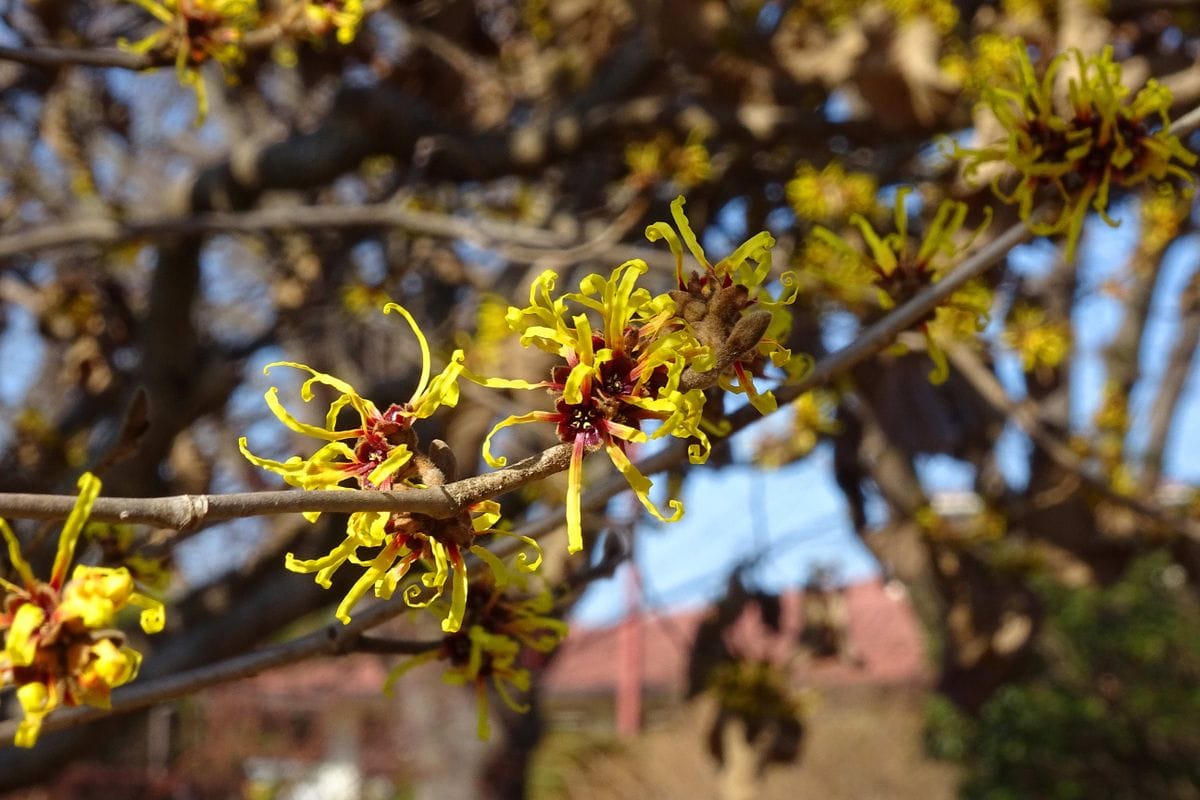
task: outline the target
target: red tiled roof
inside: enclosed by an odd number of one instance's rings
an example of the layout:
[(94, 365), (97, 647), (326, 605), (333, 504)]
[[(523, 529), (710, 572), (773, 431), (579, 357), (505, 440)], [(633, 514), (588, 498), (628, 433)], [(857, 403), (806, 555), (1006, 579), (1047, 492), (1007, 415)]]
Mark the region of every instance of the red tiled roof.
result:
[[(823, 685), (920, 683), (929, 677), (921, 631), (906, 596), (877, 580), (851, 585), (845, 589), (849, 618), (849, 643), (859, 663), (832, 659), (809, 660), (795, 668), (797, 682)], [(563, 693), (612, 691), (615, 687), (622, 638), (621, 625), (593, 630), (575, 626), (551, 665), (543, 684), (547, 691)], [(625, 635), (640, 631), (642, 684), (647, 687), (681, 691), (686, 681), (688, 656), (698, 628), (707, 611), (701, 608), (667, 615), (643, 616), (638, 627), (627, 627)], [(729, 634), (729, 643), (744, 656), (780, 661), (793, 652), (801, 628), (803, 593), (795, 590), (782, 596), (781, 634), (772, 633), (751, 610), (735, 623)]]

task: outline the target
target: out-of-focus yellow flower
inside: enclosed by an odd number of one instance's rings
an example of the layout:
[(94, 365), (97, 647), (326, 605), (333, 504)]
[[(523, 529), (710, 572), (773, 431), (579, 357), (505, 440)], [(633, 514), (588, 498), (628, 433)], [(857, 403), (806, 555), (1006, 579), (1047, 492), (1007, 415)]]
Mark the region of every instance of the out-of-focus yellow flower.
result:
[[(990, 85), (983, 90), (983, 100), (1005, 131), (1004, 141), (974, 149), (955, 148), (956, 155), (963, 159), (966, 176), (972, 175), (983, 164), (1003, 161), (1018, 173), (1016, 186), (1010, 191), (1001, 190), (1004, 173), (993, 179), (993, 190), (1004, 202), (1018, 204), (1021, 217), (1030, 222), (1034, 207), (1047, 193), (1062, 206), (1058, 218), (1052, 222), (1031, 224), (1039, 235), (1066, 233), (1068, 257), (1074, 252), (1088, 209), (1094, 210), (1111, 226), (1119, 224), (1107, 214), (1112, 187), (1127, 188), (1173, 176), (1191, 184), (1193, 178), (1183, 166), (1194, 166), (1196, 159), (1170, 131), (1171, 93), (1153, 78), (1132, 97), (1121, 81), (1121, 66), (1113, 62), (1111, 46), (1097, 56), (1085, 58), (1077, 49), (1055, 56), (1039, 81), (1024, 43), (1017, 38), (1008, 44), (1015, 73), (1012, 86)], [(1074, 61), (1078, 74), (1069, 81), (1069, 110), (1056, 110), (1054, 99), (1055, 77), (1069, 59)]]
[(193, 87), (197, 98), (198, 120), (204, 120), (208, 109), (207, 94), (198, 68), (207, 61), (218, 62), (228, 81), (235, 81), (234, 71), (244, 62), (245, 54), (242, 45), (245, 35), (259, 24), (259, 12), (256, 0), (130, 0), (163, 23), (163, 28), (134, 43), (119, 42), (123, 48), (136, 53), (160, 53), (173, 55), (180, 82)]
[(1049, 322), (1044, 308), (1023, 303), (1014, 306), (1008, 318), (1002, 337), (1005, 344), (1011, 348), (1020, 356), (1025, 372), (1032, 372), (1042, 369), (1052, 369), (1060, 365), (1069, 352), (1071, 340), (1069, 327), (1065, 323)]
[(821, 435), (836, 435), (842, 428), (834, 416), (837, 403), (836, 396), (831, 392), (823, 390), (814, 390), (805, 393), (791, 403), (792, 417), (790, 428), (781, 434), (773, 434), (765, 437), (756, 444), (755, 461), (764, 467), (778, 467), (809, 455), (820, 440)]
[[(776, 402), (772, 392), (758, 392), (752, 376), (763, 369), (767, 361), (783, 371), (788, 379), (798, 378), (811, 367), (811, 358), (804, 354), (794, 354), (782, 344), (790, 332), (792, 318), (786, 307), (795, 301), (798, 291), (797, 275), (788, 270), (779, 275), (779, 292), (773, 293), (771, 269), (771, 250), (776, 241), (766, 230), (754, 235), (727, 256), (714, 264), (708, 259), (683, 210), (685, 201), (681, 195), (670, 206), (678, 232), (665, 222), (654, 223), (647, 228), (646, 235), (650, 241), (666, 241), (676, 261), (677, 298), (683, 303), (678, 315), (710, 349), (720, 344), (706, 341), (704, 329), (715, 322), (723, 331), (729, 320), (737, 320), (745, 310), (763, 310), (771, 315), (765, 332), (754, 346), (752, 356), (737, 358), (716, 381), (719, 387), (733, 393), (744, 394), (755, 408), (765, 414), (775, 410)], [(685, 246), (704, 271), (685, 275), (683, 253)]]
[(810, 163), (805, 161), (797, 164), (795, 175), (786, 185), (786, 192), (790, 205), (799, 218), (824, 225), (834, 225), (844, 221), (854, 214), (870, 217), (877, 204), (876, 198), (878, 189), (874, 177), (868, 173), (847, 172), (839, 162), (832, 161), (819, 171)]
[(1190, 194), (1177, 192), (1170, 184), (1160, 184), (1152, 194), (1143, 198), (1141, 206), (1141, 219), (1142, 233), (1138, 246), (1145, 253), (1154, 254), (1161, 253), (1174, 238), (1178, 236), (1191, 211), (1192, 201)]
[(25, 716), (14, 739), (18, 747), (34, 746), (44, 717), (61, 705), (73, 706), (83, 704), (108, 707), (111, 690), (135, 678), (140, 662), (140, 653), (126, 646), (123, 633), (112, 629), (118, 613), (130, 606), (141, 607), (141, 627), (148, 633), (160, 632), (165, 621), (162, 603), (137, 591), (132, 577), (126, 568), (110, 569), (77, 565), (68, 581), (67, 574), (79, 538), (100, 488), (100, 480), (86, 472), (79, 480), (80, 495), (63, 528), (48, 582), (39, 581), (22, 555), (17, 538), (5, 521), (0, 518), (0, 535), (4, 539), (11, 563), (20, 580), (20, 585), (0, 579), (0, 586), (5, 592), (0, 612), (0, 630), (5, 633), (0, 659), (0, 686), (14, 685)]
[(384, 688), (390, 694), (399, 678), (415, 666), (435, 660), (448, 662), (442, 679), (448, 684), (473, 686), (476, 692), (478, 713), (477, 730), (480, 739), (485, 740), (490, 736), (487, 687), (489, 680), (506, 706), (519, 713), (526, 713), (529, 707), (513, 696), (513, 691), (526, 692), (530, 685), (530, 663), (553, 651), (567, 634), (567, 624), (551, 615), (554, 611), (554, 600), (548, 592), (530, 593), (519, 573), (508, 573), (498, 564), (493, 566), (491, 577), (485, 576), (472, 582), (469, 605), (466, 611), (465, 630), (445, 636), (440, 648), (410, 659), (391, 671)]
[[(855, 216), (851, 220), (859, 229), (867, 247), (866, 253), (825, 228), (815, 228), (812, 235), (827, 246), (831, 253), (841, 256), (838, 290), (851, 304), (865, 293), (873, 293), (880, 308), (890, 309), (909, 300), (922, 290), (942, 279), (988, 223), (990, 217), (965, 240), (959, 237), (966, 219), (967, 205), (954, 201), (942, 201), (919, 243), (909, 235), (906, 202), (909, 191), (906, 187), (897, 192), (894, 217), (895, 231), (881, 237), (863, 217)], [(992, 292), (981, 281), (971, 281), (932, 312), (919, 326), (926, 339), (929, 354), (935, 365), (929, 377), (933, 383), (943, 383), (949, 375), (948, 361), (937, 340), (940, 336), (948, 338), (969, 338), (986, 326), (992, 299)]]
[(629, 172), (628, 180), (638, 186), (650, 186), (669, 179), (679, 190), (686, 190), (711, 180), (713, 172), (711, 157), (704, 143), (707, 134), (699, 130), (692, 130), (683, 144), (678, 144), (676, 138), (668, 133), (661, 133), (652, 139), (632, 142), (625, 147), (625, 159)]

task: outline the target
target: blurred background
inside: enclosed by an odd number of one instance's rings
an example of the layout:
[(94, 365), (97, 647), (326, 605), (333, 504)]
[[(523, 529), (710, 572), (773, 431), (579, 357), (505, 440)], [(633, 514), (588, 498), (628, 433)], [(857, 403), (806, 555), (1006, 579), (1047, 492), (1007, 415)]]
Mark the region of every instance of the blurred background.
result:
[[(504, 308), (525, 303), (533, 277), (553, 268), (562, 290), (633, 257), (648, 261), (647, 286), (672, 289), (674, 259), (642, 234), (678, 194), (713, 261), (761, 229), (777, 237), (773, 263), (801, 280), (788, 346), (820, 360), (886, 311), (844, 290), (818, 225), (854, 241), (853, 213), (888, 231), (898, 188), (909, 187), (910, 230), (920, 233), (944, 198), (965, 202), (972, 231), (994, 209), (982, 243), (1018, 221), (1016, 210), (964, 179), (948, 150), (996, 139), (980, 91), (1008, 66), (999, 43), (1020, 35), (1039, 68), (1068, 47), (1093, 55), (1110, 45), (1131, 89), (1154, 77), (1173, 91), (1176, 118), (1200, 101), (1200, 4), (1181, 0), (592, 0), (167, 0), (163, 3), (0, 0), (0, 492), (70, 493), (81, 470), (97, 471), (113, 497), (278, 489), (281, 483), (240, 456), (236, 440), (273, 459), (312, 451), (272, 417), (261, 396), (273, 384), (295, 409), (299, 382), (262, 366), (286, 359), (341, 376), (382, 408), (411, 396), (421, 357), (409, 330), (378, 310), (388, 299), (405, 305), (430, 337), (436, 369), (463, 346), (476, 373), (540, 379), (550, 362), (505, 334)], [(1017, 247), (984, 278), (992, 299), (987, 329), (953, 347), (950, 379), (935, 386), (919, 335), (869, 360), (735, 436), (706, 465), (654, 479), (688, 508), (682, 522), (650, 525), (628, 492), (585, 520), (588, 552), (568, 559), (562, 529), (541, 539), (573, 633), (556, 654), (532, 663), (531, 714), (511, 715), (495, 701), (492, 740), (476, 741), (474, 693), (443, 684), (435, 664), (413, 670), (389, 697), (380, 688), (396, 657), (369, 655), (317, 660), (206, 691), (168, 705), (45, 736), (34, 751), (0, 750), (0, 789), (13, 797), (550, 798), (1200, 797), (1200, 543), (1197, 539), (1200, 423), (1193, 364), (1200, 328), (1197, 217), (1189, 197), (1150, 190), (1113, 195), (1114, 227), (1089, 217), (1078, 249), (1043, 237)], [(143, 682), (318, 629), (350, 577), (327, 592), (283, 567), (284, 553), (326, 553), (345, 519), (327, 514), (317, 525), (290, 516), (239, 519), (179, 535), (142, 528), (92, 533), (92, 562), (143, 557), (169, 604), (167, 632), (144, 643)], [(422, 438), (448, 441), (464, 471), (481, 470), (480, 441), (499, 417), (545, 407), (541, 393), (488, 392), (464, 382), (462, 403), (422, 423)], [(502, 498), (514, 529), (560, 511), (566, 484), (561, 475)], [(553, 444), (553, 433), (528, 426), (498, 441), (512, 460)], [(24, 540), (53, 549), (45, 525), (13, 521)], [(600, 458), (588, 461), (588, 483), (611, 470)], [(397, 634), (428, 629), (424, 620), (396, 621)], [(6, 718), (18, 714), (11, 692), (0, 699)]]

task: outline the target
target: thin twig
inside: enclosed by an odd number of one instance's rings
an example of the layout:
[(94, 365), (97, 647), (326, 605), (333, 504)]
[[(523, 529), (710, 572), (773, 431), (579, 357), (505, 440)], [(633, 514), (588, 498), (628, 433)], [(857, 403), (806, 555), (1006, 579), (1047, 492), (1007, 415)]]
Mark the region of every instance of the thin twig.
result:
[(359, 206), (324, 205), (265, 209), (246, 213), (214, 213), (138, 220), (96, 218), (49, 224), (0, 236), (0, 260), (52, 249), (84, 244), (115, 245), (135, 240), (230, 233), (255, 234), (274, 232), (353, 228), (396, 228), (420, 235), (465, 241), (499, 253), (513, 262), (524, 263), (567, 255), (575, 260), (590, 257), (608, 256), (623, 260), (639, 258), (650, 263), (675, 263), (661, 250), (614, 243), (608, 231), (595, 241), (582, 241), (540, 228), (408, 209), (392, 202)]
[(116, 68), (135, 71), (151, 69), (170, 63), (147, 55), (112, 48), (94, 49), (61, 48), (51, 47), (16, 47), (0, 46), (0, 59), (33, 66), (54, 68), (73, 65), (82, 66)]

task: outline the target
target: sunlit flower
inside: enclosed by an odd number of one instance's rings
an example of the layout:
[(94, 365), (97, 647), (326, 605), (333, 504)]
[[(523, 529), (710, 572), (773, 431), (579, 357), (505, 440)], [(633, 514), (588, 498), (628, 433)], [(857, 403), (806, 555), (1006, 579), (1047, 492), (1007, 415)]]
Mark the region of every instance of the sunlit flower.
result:
[(198, 119), (202, 120), (207, 114), (208, 106), (206, 90), (198, 68), (207, 61), (214, 61), (220, 65), (228, 80), (234, 81), (234, 71), (244, 60), (243, 42), (246, 34), (259, 24), (259, 12), (256, 0), (130, 0), (164, 24), (161, 29), (134, 43), (120, 42), (122, 47), (136, 53), (160, 53), (173, 57), (180, 82), (193, 87), (197, 98)]
[[(555, 298), (552, 294), (557, 274), (547, 270), (533, 283), (529, 307), (509, 309), (508, 321), (525, 346), (536, 346), (564, 359), (562, 364), (553, 368), (549, 380), (534, 383), (496, 378), (476, 380), (492, 388), (548, 389), (556, 409), (511, 416), (497, 424), (484, 441), (483, 456), (493, 467), (505, 466), (506, 459), (492, 455), (491, 440), (498, 431), (513, 425), (537, 422), (554, 423), (559, 440), (573, 445), (568, 475), (567, 518), (569, 552), (577, 552), (583, 548), (580, 503), (584, 454), (603, 448), (648, 511), (662, 521), (676, 521), (682, 514), (682, 504), (670, 500), (671, 516), (664, 515), (649, 498), (651, 483), (632, 463), (626, 453), (626, 445), (668, 435), (699, 440), (688, 448), (694, 464), (706, 461), (710, 442), (700, 426), (704, 400), (701, 390), (679, 391), (679, 380), (685, 366), (704, 363), (708, 351), (685, 330), (674, 330), (674, 302), (667, 296), (653, 297), (635, 282), (648, 269), (643, 261), (630, 261), (616, 268), (608, 279), (595, 273), (584, 278), (578, 292)], [(569, 315), (567, 301), (597, 313), (602, 327), (594, 329), (587, 313)], [(650, 435), (640, 429), (647, 419), (661, 422)]]
[[(853, 303), (855, 294), (872, 293), (880, 309), (890, 309), (909, 300), (922, 290), (942, 279), (985, 227), (987, 220), (964, 242), (960, 237), (968, 209), (964, 203), (943, 201), (919, 242), (909, 236), (906, 203), (908, 189), (901, 189), (896, 196), (894, 217), (895, 231), (881, 237), (863, 217), (855, 216), (851, 220), (859, 229), (867, 247), (866, 253), (827, 229), (815, 228), (812, 235), (842, 257), (843, 279), (839, 290)], [(934, 364), (930, 379), (935, 383), (942, 383), (948, 376), (948, 362), (936, 340), (939, 334), (948, 338), (969, 338), (986, 326), (992, 298), (991, 291), (981, 281), (972, 281), (931, 312), (919, 325)]]
[[(798, 292), (796, 275), (788, 270), (779, 275), (780, 288), (777, 295), (772, 293), (771, 250), (776, 240), (766, 231), (756, 234), (715, 264), (708, 259), (683, 210), (685, 201), (681, 195), (670, 206), (678, 234), (670, 225), (660, 222), (647, 227), (646, 235), (651, 241), (665, 240), (675, 258), (677, 291), (672, 294), (679, 308), (677, 314), (695, 333), (698, 340), (715, 351), (725, 346), (749, 311), (766, 311), (771, 319), (762, 334), (746, 346), (753, 352), (736, 358), (722, 373), (715, 385), (730, 392), (745, 394), (752, 405), (762, 413), (773, 411), (777, 404), (772, 392), (758, 392), (752, 376), (762, 371), (767, 361), (783, 371), (788, 378), (797, 378), (811, 366), (811, 358), (803, 354), (794, 355), (783, 344), (791, 328), (791, 315), (785, 307), (794, 302)], [(683, 253), (685, 246), (703, 270), (685, 275)]]
[[(284, 362), (268, 365), (296, 368), (312, 375), (301, 385), (300, 394), (305, 403), (314, 399), (314, 385), (325, 385), (339, 394), (328, 406), (323, 426), (302, 422), (285, 409), (274, 386), (264, 395), (269, 408), (290, 430), (329, 442), (307, 459), (295, 456), (281, 462), (250, 453), (244, 436), (238, 441), (241, 452), (250, 462), (282, 476), (287, 483), (305, 489), (401, 490), (444, 480), (426, 457), (420, 456), (413, 422), (431, 416), (440, 406), (456, 406), (459, 396), (457, 379), (463, 368), (463, 351), (456, 350), (444, 370), (432, 378), (428, 342), (412, 317), (401, 305), (385, 304), (384, 313), (397, 312), (407, 321), (421, 346), (422, 364), (418, 385), (407, 403), (393, 404), (383, 411), (344, 381), (301, 364)], [(351, 610), (370, 589), (380, 598), (388, 599), (415, 564), (423, 562), (428, 570), (402, 593), (410, 606), (423, 607), (441, 596), (449, 580), (452, 599), (442, 627), (455, 632), (461, 623), (467, 584), (466, 552), (472, 552), (487, 561), (490, 554), (474, 543), (476, 537), (493, 533), (500, 514), (497, 505), (489, 501), (476, 504), (453, 517), (444, 520), (414, 513), (357, 512), (350, 515), (345, 539), (326, 555), (315, 559), (299, 559), (288, 553), (286, 567), (295, 572), (314, 573), (317, 584), (329, 589), (333, 574), (347, 561), (366, 569), (338, 606), (336, 618), (348, 623)], [(531, 549), (519, 562), (531, 571), (540, 563), (540, 550), (531, 539), (520, 537)], [(352, 428), (338, 428), (338, 416), (346, 408), (358, 415)], [(308, 511), (304, 516), (314, 522), (320, 514)], [(368, 556), (359, 555), (360, 548), (374, 551)]]
[(0, 530), (20, 586), (0, 578), (0, 586), (5, 592), (0, 612), (0, 630), (5, 633), (0, 659), (0, 686), (14, 685), (24, 716), (14, 740), (18, 747), (33, 747), (44, 718), (58, 706), (90, 705), (108, 708), (111, 690), (136, 678), (142, 655), (125, 644), (124, 634), (112, 628), (119, 613), (129, 606), (141, 607), (141, 627), (148, 633), (160, 632), (165, 622), (163, 604), (137, 591), (128, 569), (76, 566), (68, 580), (67, 575), (79, 538), (100, 488), (100, 481), (88, 472), (79, 479), (80, 495), (61, 532), (49, 580), (39, 581), (22, 555), (16, 535), (2, 518)]
[[(444, 370), (431, 379), (431, 360), (427, 340), (408, 311), (393, 302), (384, 306), (384, 313), (397, 312), (408, 322), (418, 341), (422, 355), (422, 367), (417, 386), (408, 402), (391, 405), (383, 411), (344, 381), (296, 362), (275, 362), (264, 368), (265, 375), (279, 365), (310, 373), (299, 389), (305, 403), (314, 399), (314, 386), (323, 384), (339, 394), (327, 407), (323, 426), (303, 422), (287, 411), (278, 398), (278, 387), (271, 387), (264, 396), (268, 406), (278, 419), (292, 431), (329, 442), (306, 460), (296, 455), (283, 462), (259, 457), (248, 451), (245, 436), (239, 440), (239, 449), (252, 463), (281, 475), (287, 483), (305, 489), (355, 488), (389, 490), (400, 487), (404, 481), (418, 474), (412, 460), (417, 440), (412, 425), (415, 420), (428, 418), (441, 406), (454, 407), (459, 397), (457, 379), (463, 368), (464, 353), (456, 349)], [(357, 424), (345, 429), (338, 429), (338, 416), (347, 408), (357, 414)], [(307, 517), (313, 521), (320, 515), (314, 513)]]
[(472, 581), (463, 631), (444, 636), (441, 647), (410, 659), (391, 671), (385, 684), (385, 691), (391, 693), (397, 680), (415, 666), (435, 660), (448, 662), (442, 680), (452, 685), (470, 685), (476, 692), (478, 715), (477, 728), (479, 739), (489, 739), (488, 688), (489, 681), (507, 707), (519, 713), (526, 713), (529, 707), (513, 696), (513, 692), (527, 692), (531, 683), (530, 665), (555, 649), (568, 633), (567, 624), (553, 616), (554, 602), (549, 592), (530, 593), (518, 574), (504, 572), (503, 565), (495, 564), (491, 574)]
[[(324, 588), (330, 587), (333, 574), (347, 561), (366, 568), (338, 606), (335, 616), (344, 623), (349, 623), (351, 610), (371, 589), (380, 599), (389, 599), (416, 563), (433, 566), (403, 590), (403, 599), (411, 607), (426, 607), (443, 596), (447, 582), (451, 583), (451, 597), (442, 625), (444, 632), (459, 631), (468, 597), (468, 566), (465, 559), (469, 552), (494, 568), (499, 563), (488, 549), (474, 543), (476, 538), (489, 535), (504, 535), (520, 539), (529, 549), (519, 554), (517, 566), (531, 573), (541, 565), (541, 549), (535, 541), (494, 527), (501, 517), (499, 505), (493, 501), (482, 501), (453, 517), (440, 519), (418, 514), (359, 512), (352, 515), (345, 540), (324, 557), (308, 560), (297, 559), (292, 553), (287, 554), (286, 567), (295, 572), (316, 573), (316, 582)], [(361, 548), (376, 549), (373, 555), (359, 556)]]
[[(1113, 61), (1111, 46), (1098, 55), (1086, 58), (1077, 50), (1055, 56), (1039, 81), (1024, 43), (1018, 39), (1009, 44), (1015, 76), (1012, 86), (994, 85), (984, 88), (983, 103), (993, 113), (1004, 131), (1004, 141), (969, 150), (955, 148), (969, 176), (989, 162), (1005, 162), (1019, 174), (1012, 191), (1003, 191), (1004, 173), (993, 179), (993, 189), (1004, 202), (1018, 204), (1021, 217), (1029, 222), (1036, 204), (1048, 196), (1060, 203), (1061, 211), (1055, 221), (1031, 225), (1038, 234), (1066, 233), (1066, 253), (1073, 253), (1089, 208), (1096, 211), (1110, 226), (1119, 224), (1107, 214), (1112, 188), (1127, 188), (1173, 176), (1190, 183), (1193, 177), (1180, 165), (1193, 166), (1197, 160), (1170, 131), (1171, 91), (1152, 79), (1130, 98), (1130, 90), (1121, 83), (1121, 66)], [(1069, 60), (1073, 60), (1078, 74), (1069, 79), (1068, 110), (1059, 110), (1055, 104), (1055, 77)]]

